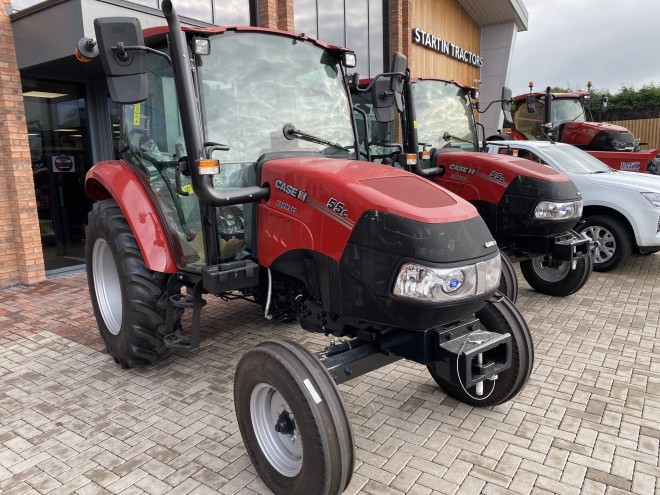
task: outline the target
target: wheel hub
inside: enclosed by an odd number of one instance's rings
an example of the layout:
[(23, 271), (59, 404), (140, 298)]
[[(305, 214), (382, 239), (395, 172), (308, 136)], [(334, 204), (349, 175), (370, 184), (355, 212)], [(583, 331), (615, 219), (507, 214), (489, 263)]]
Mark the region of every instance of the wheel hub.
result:
[(303, 444), (298, 427), (291, 409), (282, 395), (273, 387), (265, 383), (260, 383), (251, 391), (250, 410), (254, 434), (264, 455), (272, 466), (284, 476), (293, 477), (299, 473), (303, 464)]
[(285, 434), (292, 435), (296, 427), (295, 423), (291, 417), (288, 411), (283, 410), (278, 419), (274, 427), (275, 431), (281, 434)]

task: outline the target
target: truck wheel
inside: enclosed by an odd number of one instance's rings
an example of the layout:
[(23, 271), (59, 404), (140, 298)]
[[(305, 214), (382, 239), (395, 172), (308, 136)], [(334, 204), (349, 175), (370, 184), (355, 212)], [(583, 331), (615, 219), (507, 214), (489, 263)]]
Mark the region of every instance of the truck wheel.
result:
[[(164, 359), (172, 353), (164, 344), (167, 274), (150, 271), (146, 266), (136, 240), (121, 210), (113, 200), (105, 200), (94, 204), (88, 218), (85, 247), (87, 279), (94, 313), (107, 350), (114, 360), (124, 368), (155, 363)], [(181, 313), (180, 309), (175, 314), (175, 325), (179, 321)]]
[(531, 333), (523, 317), (514, 304), (507, 297), (497, 296), (487, 302), (486, 306), (476, 314), (482, 324), (485, 331), (501, 334), (510, 333), (512, 345), (512, 362), (510, 368), (500, 373), (495, 381), (486, 380), (483, 396), (476, 396), (475, 386), (467, 390), (459, 384), (454, 384), (437, 375), (433, 364), (426, 366), (438, 385), (450, 396), (461, 402), (477, 407), (487, 407), (501, 404), (511, 399), (519, 393), (526, 383), (532, 371), (534, 360), (534, 350)]
[(514, 304), (517, 300), (518, 294), (518, 282), (514, 267), (509, 258), (503, 253), (501, 253), (502, 266), (500, 282), (498, 291), (508, 297)]
[(540, 293), (552, 296), (562, 297), (570, 295), (580, 290), (587, 282), (592, 272), (593, 268), (592, 260), (590, 255), (577, 260), (575, 269), (571, 269), (571, 263), (564, 261), (549, 265), (543, 256), (521, 261), (521, 271), (525, 279), (533, 289)]
[(297, 343), (279, 340), (264, 342), (243, 355), (237, 366), (234, 379), (234, 398), (239, 428), (247, 451), (257, 472), (268, 487), (277, 494), (297, 495), (322, 494), (334, 495), (342, 493), (351, 481), (354, 465), (354, 445), (349, 420), (337, 387), (325, 368), (314, 355)]
[(593, 270), (601, 272), (606, 272), (619, 267), (627, 260), (632, 253), (633, 243), (627, 228), (619, 219), (610, 216), (602, 215), (593, 215), (585, 218), (576, 228), (580, 233), (595, 242), (595, 247), (593, 251)]

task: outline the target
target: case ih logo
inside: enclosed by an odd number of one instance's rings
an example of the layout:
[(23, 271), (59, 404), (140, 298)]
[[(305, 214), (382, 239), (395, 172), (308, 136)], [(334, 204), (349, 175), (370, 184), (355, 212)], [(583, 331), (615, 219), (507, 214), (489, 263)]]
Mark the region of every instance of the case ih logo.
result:
[(307, 193), (305, 190), (299, 189), (289, 184), (288, 184), (281, 180), (276, 180), (276, 188), (281, 191), (290, 196), (303, 202), (305, 202), (307, 198)]
[(449, 169), (455, 171), (460, 172), (468, 174), (474, 174), (476, 169), (472, 168), (458, 165), (452, 164), (450, 164)]

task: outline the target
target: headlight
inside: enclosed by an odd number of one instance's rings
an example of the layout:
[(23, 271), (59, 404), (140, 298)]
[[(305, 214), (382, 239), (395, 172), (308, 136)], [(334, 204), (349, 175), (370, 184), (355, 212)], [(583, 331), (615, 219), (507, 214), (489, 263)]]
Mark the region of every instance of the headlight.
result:
[(660, 207), (660, 193), (646, 192), (641, 192), (642, 196), (653, 206), (656, 207)]
[(538, 203), (534, 211), (534, 218), (550, 220), (562, 220), (581, 217), (583, 208), (582, 200), (576, 200), (578, 201), (564, 202), (560, 202), (542, 201)]
[(436, 268), (413, 263), (405, 263), (401, 266), (394, 285), (393, 294), (402, 297), (427, 301), (442, 301), (455, 300), (485, 293), (498, 286), (501, 272), (501, 258), (499, 253), (494, 257), (488, 260), (471, 265), (449, 268)]

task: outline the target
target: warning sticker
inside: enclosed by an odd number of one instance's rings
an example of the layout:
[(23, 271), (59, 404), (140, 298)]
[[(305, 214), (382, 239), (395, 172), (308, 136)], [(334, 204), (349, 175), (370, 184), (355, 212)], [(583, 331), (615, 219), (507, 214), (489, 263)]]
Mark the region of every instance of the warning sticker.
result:
[(140, 125), (140, 119), (141, 105), (140, 103), (136, 103), (135, 105), (134, 103), (134, 107), (133, 114), (134, 112), (133, 119), (133, 123), (136, 127)]

